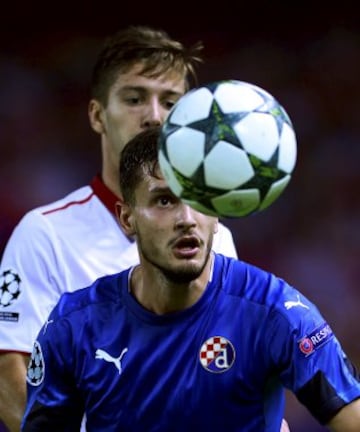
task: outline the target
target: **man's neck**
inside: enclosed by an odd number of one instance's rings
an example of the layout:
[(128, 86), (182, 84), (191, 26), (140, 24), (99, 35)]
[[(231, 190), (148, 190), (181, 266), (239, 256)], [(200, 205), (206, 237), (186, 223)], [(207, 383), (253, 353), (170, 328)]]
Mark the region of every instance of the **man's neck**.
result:
[(112, 175), (108, 173), (103, 170), (102, 175), (102, 179), (104, 183), (110, 191), (120, 198), (121, 197), (121, 193), (119, 185), (119, 181), (117, 177), (118, 176)]
[(133, 271), (130, 282), (130, 291), (139, 303), (146, 309), (156, 314), (161, 315), (187, 309), (197, 302), (203, 294), (211, 277), (212, 269), (213, 255), (212, 253), (202, 273), (198, 278), (186, 283), (176, 283), (168, 280), (161, 271), (150, 264), (150, 269), (143, 265), (137, 266)]

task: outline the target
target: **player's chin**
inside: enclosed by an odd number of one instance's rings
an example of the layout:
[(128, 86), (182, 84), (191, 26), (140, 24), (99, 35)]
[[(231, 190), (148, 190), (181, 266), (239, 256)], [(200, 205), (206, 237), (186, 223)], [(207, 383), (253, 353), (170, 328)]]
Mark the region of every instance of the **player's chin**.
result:
[(182, 268), (177, 271), (176, 275), (176, 279), (178, 283), (189, 283), (197, 279), (201, 274), (201, 270), (197, 267), (193, 267), (191, 268), (185, 268), (187, 269)]
[(199, 261), (200, 260), (181, 260), (180, 263), (177, 259), (177, 263), (166, 269), (163, 269), (168, 279), (178, 284), (188, 283), (198, 278), (202, 273), (204, 269), (204, 265), (203, 260)]

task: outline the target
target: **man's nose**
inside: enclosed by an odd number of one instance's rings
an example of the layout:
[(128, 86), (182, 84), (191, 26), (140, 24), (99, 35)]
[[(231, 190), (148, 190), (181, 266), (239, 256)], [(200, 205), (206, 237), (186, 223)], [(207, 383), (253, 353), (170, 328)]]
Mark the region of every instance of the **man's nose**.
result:
[(149, 103), (145, 116), (144, 122), (145, 126), (149, 127), (160, 126), (164, 121), (167, 114), (167, 110), (165, 110), (157, 99), (154, 99)]
[(191, 207), (186, 204), (182, 203), (179, 203), (176, 220), (175, 226), (179, 229), (187, 229), (196, 225), (196, 221), (194, 215), (194, 211)]

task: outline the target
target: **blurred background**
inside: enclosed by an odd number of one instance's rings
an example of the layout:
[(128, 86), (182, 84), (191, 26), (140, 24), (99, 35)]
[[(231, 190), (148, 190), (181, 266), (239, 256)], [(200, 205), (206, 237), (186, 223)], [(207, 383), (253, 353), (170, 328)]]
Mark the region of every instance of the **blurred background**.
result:
[[(294, 124), (298, 141), (298, 160), (293, 179), (282, 196), (272, 207), (261, 213), (242, 219), (224, 221), (232, 230), (240, 257), (275, 273), (295, 286), (316, 303), (342, 342), (345, 349), (355, 364), (360, 367), (360, 328), (359, 324), (360, 292), (358, 285), (360, 278), (360, 202), (359, 198), (360, 176), (360, 26), (356, 12), (346, 1), (331, 6), (326, 2), (231, 2), (210, 6), (171, 2), (131, 5), (105, 0), (101, 3), (93, 1), (53, 4), (46, 7), (29, 2), (9, 3), (2, 11), (0, 34), (0, 174), (2, 187), (0, 191), (0, 256), (12, 230), (23, 214), (32, 208), (59, 198), (76, 188), (88, 183), (100, 167), (100, 147), (98, 137), (90, 129), (87, 117), (87, 107), (91, 69), (104, 38), (121, 27), (130, 24), (147, 24), (164, 29), (172, 36), (188, 44), (202, 40), (205, 45), (205, 62), (199, 71), (200, 82), (229, 78), (252, 82), (271, 92), (286, 109)], [(287, 395), (286, 417), (293, 432), (318, 432), (326, 430), (319, 426), (291, 395)]]

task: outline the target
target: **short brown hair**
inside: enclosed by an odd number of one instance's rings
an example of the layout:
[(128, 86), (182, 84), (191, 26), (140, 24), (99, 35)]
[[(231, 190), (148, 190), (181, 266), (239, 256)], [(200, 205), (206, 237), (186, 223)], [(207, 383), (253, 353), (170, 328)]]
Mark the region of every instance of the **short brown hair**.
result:
[(165, 31), (153, 29), (145, 26), (131, 26), (117, 32), (106, 40), (102, 49), (99, 54), (93, 69), (91, 87), (92, 96), (106, 106), (109, 89), (113, 84), (117, 74), (128, 70), (136, 63), (140, 61), (143, 62), (144, 66), (142, 73), (147, 76), (158, 76), (172, 69), (183, 73), (188, 88), (193, 84), (197, 84), (197, 78), (195, 68), (198, 64), (202, 62), (200, 55), (203, 45), (199, 42), (188, 48), (178, 41), (171, 38)]
[(159, 177), (158, 150), (158, 145), (161, 129), (160, 127), (153, 127), (145, 130), (138, 134), (127, 143), (121, 153), (119, 172), (120, 170), (120, 187), (124, 202), (131, 204), (134, 204), (135, 190), (137, 186), (144, 178), (147, 174), (154, 177)]

